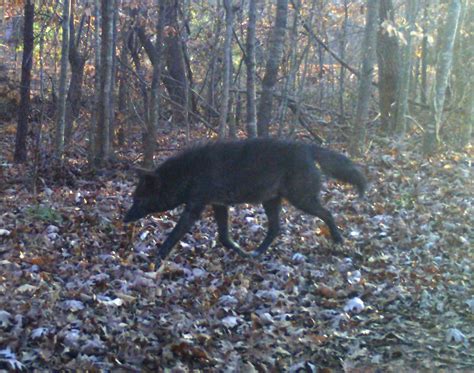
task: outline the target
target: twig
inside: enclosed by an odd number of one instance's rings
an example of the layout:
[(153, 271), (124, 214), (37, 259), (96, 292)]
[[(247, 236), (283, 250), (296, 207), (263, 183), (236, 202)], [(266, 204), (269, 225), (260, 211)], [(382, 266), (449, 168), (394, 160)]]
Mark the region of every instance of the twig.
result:
[(422, 133), (426, 132), (425, 131), (421, 124), (414, 118), (412, 116), (406, 115), (405, 117), (410, 120), (419, 128)]
[(360, 76), (360, 74), (355, 68), (351, 67), (348, 63), (344, 61), (334, 52), (317, 36), (307, 24), (308, 23), (304, 22), (303, 25), (304, 28), (315, 41), (319, 44), (336, 60), (344, 67), (358, 77)]

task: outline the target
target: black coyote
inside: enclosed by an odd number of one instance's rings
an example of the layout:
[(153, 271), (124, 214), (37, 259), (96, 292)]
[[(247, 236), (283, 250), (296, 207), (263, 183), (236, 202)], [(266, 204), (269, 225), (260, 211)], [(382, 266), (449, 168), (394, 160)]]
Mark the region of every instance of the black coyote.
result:
[[(356, 186), (362, 196), (367, 185), (365, 177), (352, 161), (343, 155), (316, 145), (265, 138), (248, 140), (210, 143), (187, 150), (167, 160), (154, 170), (138, 169), (139, 181), (133, 196), (133, 205), (124, 218), (124, 222), (132, 222), (152, 213), (166, 211), (183, 204), (185, 208), (177, 224), (159, 250), (159, 258), (165, 258), (174, 246), (199, 218), (206, 205), (212, 205), (217, 223), (220, 242), (226, 247), (235, 251), (243, 257), (256, 257), (264, 253), (279, 232), (279, 214), (283, 198), (304, 212), (319, 217), (326, 223), (335, 242), (342, 242), (342, 237), (329, 211), (322, 207), (318, 196), (321, 185), (321, 174), (314, 161), (318, 163), (325, 174)], [(257, 249), (250, 253), (243, 250), (230, 237), (228, 231), (228, 205), (241, 203), (262, 203), (268, 218), (268, 231), (263, 241)]]

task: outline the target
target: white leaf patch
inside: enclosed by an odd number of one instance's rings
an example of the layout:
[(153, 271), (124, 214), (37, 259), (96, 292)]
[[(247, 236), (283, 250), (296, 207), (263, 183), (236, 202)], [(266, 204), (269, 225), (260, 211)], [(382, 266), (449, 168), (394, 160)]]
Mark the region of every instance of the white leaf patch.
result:
[(40, 327), (35, 329), (31, 331), (31, 337), (33, 340), (40, 339), (49, 333), (49, 329), (44, 327)]
[(85, 308), (85, 306), (81, 301), (73, 300), (68, 300), (63, 302), (62, 303), (62, 307), (65, 311), (66, 310), (73, 312), (79, 311)]
[(453, 343), (451, 342), (458, 343), (462, 343), (466, 344), (468, 341), (467, 342), (467, 337), (459, 330), (455, 328), (451, 328), (447, 330), (446, 338), (446, 342), (449, 343)]
[(5, 364), (7, 368), (10, 368), (12, 372), (13, 371), (21, 371), (25, 369), (25, 366), (19, 361), (17, 359), (15, 354), (11, 352), (10, 347), (5, 348), (7, 349), (0, 350), (0, 362)]
[(344, 308), (344, 311), (347, 312), (359, 313), (363, 311), (365, 307), (363, 302), (360, 298), (356, 297), (347, 302)]
[(3, 328), (7, 327), (12, 324), (11, 323), (12, 316), (9, 312), (2, 310), (0, 310), (0, 327), (4, 327)]
[(104, 296), (98, 296), (97, 298), (99, 303), (108, 306), (118, 307), (122, 306), (124, 302), (122, 299), (118, 298), (112, 299), (108, 297)]
[(232, 328), (238, 325), (240, 319), (234, 316), (228, 316), (223, 319), (222, 318), (222, 323), (225, 327), (230, 328)]

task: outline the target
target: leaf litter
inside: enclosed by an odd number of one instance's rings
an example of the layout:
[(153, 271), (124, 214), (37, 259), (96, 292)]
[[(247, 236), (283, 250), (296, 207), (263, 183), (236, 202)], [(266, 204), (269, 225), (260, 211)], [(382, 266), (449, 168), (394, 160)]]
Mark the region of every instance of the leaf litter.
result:
[[(127, 227), (121, 221), (134, 181), (128, 169), (123, 167), (101, 181), (78, 181), (75, 187), (47, 185), (34, 197), (19, 184), (10, 183), (2, 190), (0, 212), (0, 369), (17, 370), (89, 369), (93, 370), (232, 371), (258, 372), (269, 371), (396, 371), (402, 368), (427, 371), (444, 369), (466, 371), (474, 368), (473, 290), (473, 229), (472, 168), (465, 154), (451, 152), (425, 161), (413, 151), (375, 148), (367, 155), (371, 188), (365, 200), (360, 200), (345, 186), (329, 180), (322, 198), (333, 212), (347, 239), (343, 246), (333, 246), (323, 223), (286, 205), (282, 217), (282, 234), (262, 260), (244, 260), (216, 243), (216, 227), (209, 209), (159, 269), (154, 264), (156, 249), (176, 223), (180, 210), (155, 215)], [(231, 209), (233, 236), (242, 246), (252, 248), (264, 238), (266, 220), (261, 206), (242, 205)], [(13, 181), (23, 170), (11, 166), (3, 174)]]

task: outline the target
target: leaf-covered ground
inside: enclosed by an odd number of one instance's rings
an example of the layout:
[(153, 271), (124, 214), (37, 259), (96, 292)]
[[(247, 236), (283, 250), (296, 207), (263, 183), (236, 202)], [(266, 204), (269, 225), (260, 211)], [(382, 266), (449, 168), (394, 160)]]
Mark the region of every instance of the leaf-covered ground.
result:
[[(10, 164), (8, 150), (1, 150), (0, 191), (0, 369), (48, 370), (65, 369), (124, 371), (239, 371), (244, 372), (287, 371), (294, 372), (337, 371), (358, 372), (395, 371), (474, 371), (473, 174), (469, 153), (448, 152), (426, 161), (412, 149), (398, 150), (375, 144), (363, 160), (372, 186), (362, 201), (350, 187), (328, 180), (322, 197), (345, 234), (346, 244), (334, 247), (322, 222), (285, 204), (282, 220), (283, 233), (260, 261), (243, 260), (216, 242), (216, 227), (209, 210), (159, 269), (152, 264), (156, 249), (176, 223), (179, 210), (150, 217), (128, 228), (120, 222), (129, 202), (135, 179), (126, 165), (117, 165), (95, 178), (79, 174), (70, 187), (39, 178), (36, 196), (26, 187), (30, 169)], [(242, 205), (233, 209), (233, 235), (241, 245), (251, 250), (263, 239), (266, 220), (261, 206)]]

